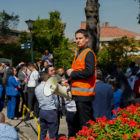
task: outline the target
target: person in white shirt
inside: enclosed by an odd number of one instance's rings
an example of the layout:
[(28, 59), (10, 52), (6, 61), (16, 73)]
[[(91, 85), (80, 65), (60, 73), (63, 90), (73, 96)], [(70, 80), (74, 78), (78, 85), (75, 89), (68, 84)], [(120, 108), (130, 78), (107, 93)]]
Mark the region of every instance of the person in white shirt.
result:
[[(28, 66), (28, 68), (31, 72), (29, 76), (28, 76), (27, 91), (27, 104), (28, 108), (32, 111), (34, 111), (34, 114), (37, 118), (38, 116), (38, 111), (37, 107), (38, 109), (37, 105), (38, 107), (37, 103), (38, 105), (35, 95), (35, 87), (37, 86), (39, 77), (39, 73), (35, 68), (34, 64), (33, 63), (29, 63)], [(30, 119), (30, 115), (31, 114), (27, 113), (26, 118), (27, 120)]]

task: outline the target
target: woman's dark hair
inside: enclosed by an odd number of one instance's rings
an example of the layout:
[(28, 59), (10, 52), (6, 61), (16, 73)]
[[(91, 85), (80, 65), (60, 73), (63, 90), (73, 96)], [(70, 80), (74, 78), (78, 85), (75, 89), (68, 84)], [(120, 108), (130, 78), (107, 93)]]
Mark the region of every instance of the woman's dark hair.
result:
[(6, 77), (6, 85), (8, 82), (9, 77), (14, 75), (14, 72), (13, 67), (9, 67), (7, 70)]
[(135, 64), (135, 62), (130, 62), (129, 66), (130, 68), (134, 68)]
[(112, 76), (108, 79), (107, 83), (111, 85), (112, 85), (113, 88), (118, 89), (119, 88), (119, 84), (117, 78)]
[(35, 67), (35, 66), (33, 62), (29, 62), (28, 65), (29, 66), (36, 68)]
[(83, 34), (87, 39), (88, 37), (88, 31), (84, 29), (80, 29), (76, 31), (75, 34), (75, 36), (78, 32), (79, 33)]

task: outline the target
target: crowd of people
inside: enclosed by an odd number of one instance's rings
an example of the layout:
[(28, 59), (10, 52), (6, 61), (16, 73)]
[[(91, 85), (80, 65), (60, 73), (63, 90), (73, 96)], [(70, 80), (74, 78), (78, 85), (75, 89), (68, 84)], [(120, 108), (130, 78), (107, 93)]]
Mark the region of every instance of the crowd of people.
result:
[[(9, 119), (16, 120), (22, 115), (23, 105), (25, 104), (30, 110), (34, 112), (35, 117), (39, 118), (41, 128), (41, 132), (40, 139), (44, 140), (48, 131), (50, 139), (56, 139), (58, 135), (61, 115), (65, 115), (68, 128), (68, 137), (75, 136), (78, 131), (84, 126), (87, 125), (87, 121), (91, 120), (95, 120), (101, 117), (106, 116), (107, 120), (115, 119), (116, 115), (113, 115), (112, 110), (117, 112), (119, 107), (123, 108), (131, 104), (131, 103), (135, 103), (135, 99), (140, 97), (140, 71), (138, 66), (133, 61), (128, 68), (124, 74), (121, 68), (117, 67), (114, 63), (110, 65), (110, 71), (108, 74), (104, 74), (102, 67), (103, 66), (97, 65), (95, 53), (88, 47), (88, 34), (86, 30), (81, 29), (75, 32), (76, 43), (79, 49), (74, 59), (72, 64), (72, 68), (65, 71), (63, 68), (59, 68), (56, 72), (53, 62), (53, 55), (46, 49), (42, 60), (35, 63), (30, 63), (20, 62), (16, 67), (12, 67), (7, 63), (0, 63), (0, 112), (7, 104), (7, 116)], [(72, 99), (68, 100), (56, 94), (52, 94), (47, 97), (44, 93), (44, 88), (45, 84), (49, 78), (54, 76), (57, 78), (57, 82), (62, 86), (66, 87), (68, 91), (71, 91)], [(25, 121), (32, 119), (29, 112), (26, 112), (26, 116)]]

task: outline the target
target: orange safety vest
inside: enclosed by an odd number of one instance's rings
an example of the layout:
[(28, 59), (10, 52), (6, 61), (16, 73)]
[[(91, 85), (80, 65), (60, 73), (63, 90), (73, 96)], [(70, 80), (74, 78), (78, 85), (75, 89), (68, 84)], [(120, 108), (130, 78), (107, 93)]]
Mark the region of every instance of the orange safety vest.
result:
[(84, 50), (80, 53), (80, 54), (76, 60), (76, 55), (75, 57), (72, 64), (72, 69), (75, 71), (81, 71), (85, 69), (85, 59), (88, 52), (90, 51), (94, 54), (95, 60), (95, 71), (93, 76), (89, 78), (76, 80), (72, 80), (72, 84), (71, 91), (72, 95), (88, 96), (93, 96), (95, 95), (95, 91), (96, 77), (96, 64), (97, 64), (96, 60), (96, 56), (94, 52), (89, 48), (88, 48)]

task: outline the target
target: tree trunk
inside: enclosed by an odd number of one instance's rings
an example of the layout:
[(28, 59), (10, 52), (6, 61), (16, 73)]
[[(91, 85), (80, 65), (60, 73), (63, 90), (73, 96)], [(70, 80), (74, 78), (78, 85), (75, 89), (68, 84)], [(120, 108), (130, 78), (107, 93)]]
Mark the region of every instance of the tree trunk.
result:
[(87, 0), (85, 11), (86, 17), (86, 27), (88, 31), (89, 37), (89, 41), (88, 46), (97, 54), (99, 47), (100, 30), (99, 15), (99, 10), (100, 4), (99, 6), (98, 0)]

